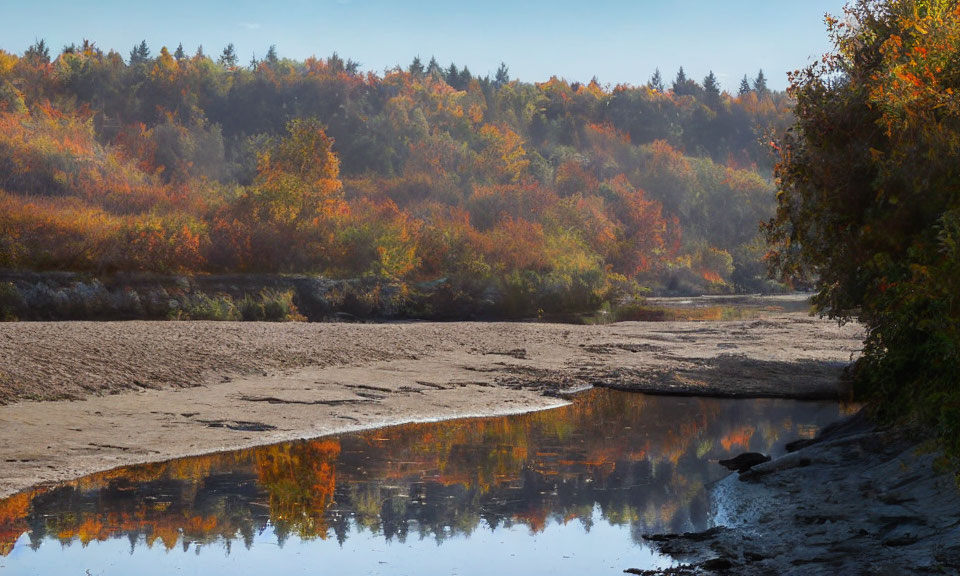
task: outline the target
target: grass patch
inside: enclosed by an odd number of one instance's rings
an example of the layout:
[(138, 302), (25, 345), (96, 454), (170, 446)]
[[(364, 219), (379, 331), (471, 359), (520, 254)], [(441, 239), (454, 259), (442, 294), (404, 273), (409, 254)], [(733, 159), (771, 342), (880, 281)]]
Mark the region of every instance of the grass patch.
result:
[(209, 296), (202, 293), (190, 298), (181, 310), (181, 319), (219, 321), (232, 321), (241, 319), (238, 309), (229, 295), (219, 295)]
[(263, 289), (256, 295), (246, 294), (236, 302), (231, 296), (224, 294), (209, 295), (202, 293), (194, 294), (188, 298), (174, 316), (174, 319), (184, 320), (231, 321), (266, 321), (273, 322), (306, 321), (305, 317), (300, 314), (294, 302), (294, 290), (283, 290)]
[(240, 319), (247, 321), (270, 321), (274, 322), (295, 321), (306, 321), (305, 317), (300, 314), (294, 302), (294, 290), (282, 290), (264, 289), (255, 297), (248, 294), (240, 301), (238, 308)]

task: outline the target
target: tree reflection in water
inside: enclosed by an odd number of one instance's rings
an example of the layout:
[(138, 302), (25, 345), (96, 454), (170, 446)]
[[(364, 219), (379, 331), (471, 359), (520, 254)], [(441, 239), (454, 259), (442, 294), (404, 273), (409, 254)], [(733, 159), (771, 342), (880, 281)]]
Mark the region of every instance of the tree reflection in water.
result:
[(711, 524), (711, 506), (705, 486), (727, 474), (715, 461), (742, 451), (776, 452), (787, 440), (807, 436), (839, 416), (844, 409), (836, 404), (767, 400), (742, 401), (659, 397), (595, 390), (577, 397), (569, 407), (517, 416), (405, 425), (353, 434), (123, 468), (88, 476), (58, 487), (41, 488), (0, 501), (0, 554), (7, 556), (24, 533), (35, 550), (43, 540), (53, 539), (65, 544), (128, 538), (133, 553), (139, 546), (172, 548), (221, 543), (228, 550), (239, 541), (249, 548), (257, 535), (270, 526), (281, 545), (292, 535), (301, 540), (336, 538), (342, 545), (352, 534), (367, 531), (390, 541), (405, 542), (410, 535), (442, 541), (469, 535), (479, 528), (525, 527), (531, 535), (549, 531), (552, 524), (580, 523), (588, 531), (597, 520), (628, 529), (636, 542), (643, 533), (703, 530)]

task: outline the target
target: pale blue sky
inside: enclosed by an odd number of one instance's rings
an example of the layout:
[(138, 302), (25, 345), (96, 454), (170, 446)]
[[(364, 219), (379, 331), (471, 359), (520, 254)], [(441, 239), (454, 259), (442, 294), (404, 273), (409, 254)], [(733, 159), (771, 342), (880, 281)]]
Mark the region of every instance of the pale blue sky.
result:
[(512, 77), (537, 82), (555, 75), (584, 82), (595, 74), (603, 84), (644, 84), (657, 66), (671, 80), (681, 64), (690, 77), (701, 80), (712, 68), (726, 89), (736, 90), (740, 78), (763, 68), (772, 88), (786, 87), (786, 72), (804, 66), (830, 48), (822, 17), (827, 13), (840, 15), (844, 0), (593, 0), (589, 2), (560, 0), (488, 0), (481, 2), (373, 0), (265, 0), (144, 2), (137, 0), (0, 0), (0, 49), (20, 53), (36, 39), (44, 38), (57, 52), (63, 45), (89, 38), (105, 49), (114, 48), (126, 57), (133, 45), (145, 38), (155, 55), (163, 44), (173, 49), (180, 41), (190, 54), (201, 43), (208, 54), (217, 55), (228, 42), (234, 42), (244, 64), (254, 53), (261, 57), (273, 43), (281, 56), (301, 59), (311, 55), (326, 56), (334, 51), (360, 62), (365, 70), (381, 71), (398, 63), (405, 66), (418, 54), (426, 62), (433, 54), (444, 67), (453, 61), (479, 75), (492, 74), (502, 60), (508, 64)]

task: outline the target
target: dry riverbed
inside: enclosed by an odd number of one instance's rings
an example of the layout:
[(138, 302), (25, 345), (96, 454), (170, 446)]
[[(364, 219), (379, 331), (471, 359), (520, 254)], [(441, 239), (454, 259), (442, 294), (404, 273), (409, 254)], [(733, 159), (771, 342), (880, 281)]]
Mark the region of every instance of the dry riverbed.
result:
[(621, 323), (601, 326), (524, 323), (291, 324), (187, 322), (0, 323), (0, 413), (0, 495), (7, 495), (40, 482), (59, 481), (117, 466), (411, 421), (513, 413), (561, 405), (565, 394), (595, 385), (681, 394), (834, 398), (842, 394), (841, 371), (860, 348), (861, 328), (795, 314), (779, 314), (748, 321), (708, 322)]

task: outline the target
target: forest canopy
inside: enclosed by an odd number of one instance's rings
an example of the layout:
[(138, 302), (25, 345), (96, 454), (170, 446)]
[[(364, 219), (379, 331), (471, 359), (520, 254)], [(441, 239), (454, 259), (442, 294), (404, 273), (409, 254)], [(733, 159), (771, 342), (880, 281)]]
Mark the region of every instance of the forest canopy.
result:
[(242, 64), (231, 45), (217, 55), (137, 44), (126, 57), (85, 40), (54, 53), (40, 40), (19, 55), (0, 51), (0, 268), (81, 271), (98, 275), (137, 271), (170, 274), (242, 272), (320, 274), (334, 278), (371, 278), (403, 283), (446, 282), (457, 292), (518, 296), (521, 314), (540, 308), (581, 310), (642, 287), (673, 293), (756, 291), (773, 287), (766, 279), (763, 239), (757, 224), (774, 214), (771, 139), (791, 122), (792, 101), (785, 93), (768, 90), (762, 71), (751, 81), (745, 77), (737, 94), (725, 93), (712, 73), (699, 83), (680, 70), (671, 84), (658, 71), (646, 86), (609, 86), (553, 78), (537, 84), (512, 80), (505, 64), (492, 76), (477, 77), (466, 68), (419, 60), (378, 74), (360, 72), (358, 63), (334, 55), (297, 61), (282, 58), (272, 46), (263, 59)]

